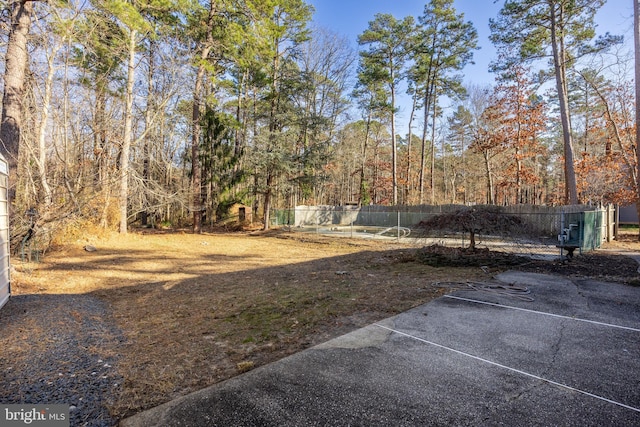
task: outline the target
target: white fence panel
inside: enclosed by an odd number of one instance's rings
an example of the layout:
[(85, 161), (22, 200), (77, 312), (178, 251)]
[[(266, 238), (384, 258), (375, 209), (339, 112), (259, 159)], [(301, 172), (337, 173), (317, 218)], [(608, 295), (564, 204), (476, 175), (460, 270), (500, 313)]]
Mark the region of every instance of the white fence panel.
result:
[(9, 257), (10, 251), (9, 220), (8, 191), (8, 166), (6, 160), (0, 155), (0, 308), (8, 301), (11, 292), (10, 281), (10, 261)]

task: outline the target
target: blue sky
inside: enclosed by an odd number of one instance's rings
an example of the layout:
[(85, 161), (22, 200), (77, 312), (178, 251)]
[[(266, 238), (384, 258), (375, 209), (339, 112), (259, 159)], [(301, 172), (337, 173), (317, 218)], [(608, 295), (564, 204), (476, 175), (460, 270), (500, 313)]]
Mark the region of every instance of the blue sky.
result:
[[(376, 13), (389, 13), (400, 19), (409, 15), (416, 17), (422, 14), (426, 0), (306, 0), (315, 7), (314, 22), (315, 24), (332, 30), (347, 37), (357, 49), (357, 36), (363, 32), (368, 26), (368, 22), (372, 20)], [(468, 65), (464, 71), (466, 83), (481, 84), (492, 84), (495, 77), (487, 72), (488, 64), (495, 58), (495, 52), (488, 38), (490, 33), (488, 25), (489, 18), (496, 17), (504, 1), (484, 0), (454, 0), (454, 6), (458, 12), (464, 13), (464, 20), (473, 22), (479, 34), (479, 45), (481, 49), (475, 52), (474, 59), (475, 65)], [(608, 0), (604, 7), (597, 14), (598, 34), (603, 34), (608, 31), (613, 34), (624, 35), (626, 44), (632, 48), (633, 43), (632, 30), (633, 0)]]

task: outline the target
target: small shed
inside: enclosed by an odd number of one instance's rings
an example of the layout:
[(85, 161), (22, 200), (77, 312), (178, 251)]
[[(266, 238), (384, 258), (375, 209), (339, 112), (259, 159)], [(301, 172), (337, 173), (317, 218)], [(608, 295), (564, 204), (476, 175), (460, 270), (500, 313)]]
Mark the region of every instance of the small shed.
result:
[(230, 208), (230, 213), (232, 218), (237, 218), (238, 223), (241, 224), (248, 223), (252, 223), (252, 211), (250, 206), (246, 206), (241, 204), (235, 204)]
[(9, 214), (8, 191), (9, 184), (8, 173), (8, 163), (4, 157), (0, 154), (0, 308), (9, 300), (11, 291), (10, 280), (10, 247), (9, 224)]

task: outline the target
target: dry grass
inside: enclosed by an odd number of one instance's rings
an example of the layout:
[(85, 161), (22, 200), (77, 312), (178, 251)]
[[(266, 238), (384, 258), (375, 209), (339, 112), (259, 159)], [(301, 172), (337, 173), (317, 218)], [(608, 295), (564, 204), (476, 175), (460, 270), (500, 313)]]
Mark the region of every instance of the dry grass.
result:
[[(433, 283), (484, 279), (487, 273), (477, 267), (457, 268), (431, 267), (414, 261), (414, 249), (395, 244), (366, 240), (333, 239), (314, 236), (273, 233), (267, 235), (162, 233), (144, 234), (132, 233), (126, 236), (112, 235), (67, 245), (49, 253), (45, 261), (39, 264), (19, 265), (13, 277), (14, 293), (75, 294), (92, 294), (107, 302), (126, 340), (110, 350), (119, 353), (118, 372), (125, 380), (121, 397), (111, 410), (120, 418), (220, 381), (370, 323), (424, 303), (440, 295), (444, 291)], [(83, 251), (85, 243), (97, 246), (96, 253)]]

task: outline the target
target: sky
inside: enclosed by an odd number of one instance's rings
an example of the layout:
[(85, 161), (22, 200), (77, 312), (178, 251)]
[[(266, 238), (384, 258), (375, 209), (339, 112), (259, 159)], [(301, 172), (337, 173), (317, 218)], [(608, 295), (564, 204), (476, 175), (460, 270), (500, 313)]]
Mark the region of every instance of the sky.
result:
[[(357, 38), (367, 27), (377, 13), (388, 13), (399, 19), (411, 15), (416, 18), (421, 15), (427, 0), (306, 0), (315, 7), (314, 24), (331, 30), (346, 37), (357, 50)], [(489, 39), (489, 19), (496, 17), (504, 1), (484, 0), (453, 0), (456, 11), (464, 13), (464, 20), (472, 22), (477, 30), (480, 49), (474, 52), (474, 64), (468, 65), (463, 72), (465, 76), (465, 83), (482, 85), (494, 83), (494, 76), (487, 71), (490, 62), (495, 59), (495, 51)], [(633, 36), (632, 32), (633, 0), (607, 0), (606, 4), (599, 10), (596, 20), (598, 24), (597, 33), (601, 35), (607, 32), (618, 35), (624, 35), (626, 45), (633, 47)]]

